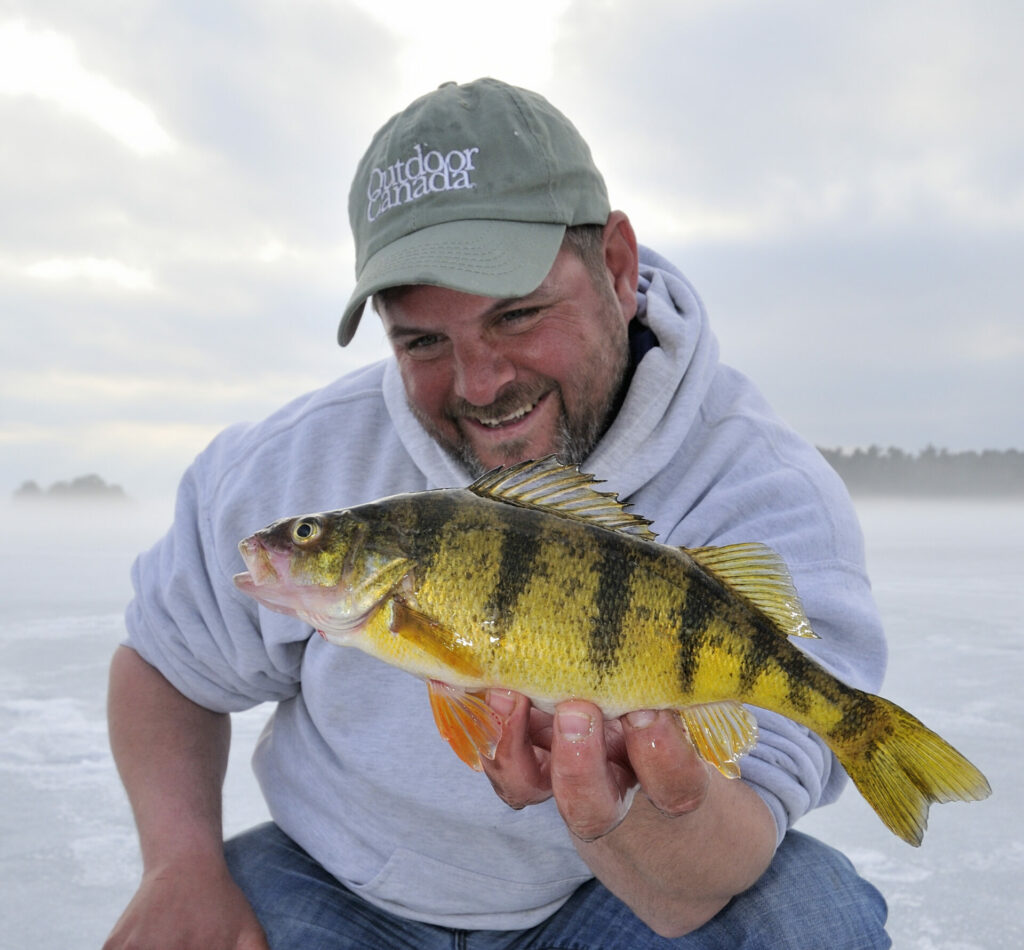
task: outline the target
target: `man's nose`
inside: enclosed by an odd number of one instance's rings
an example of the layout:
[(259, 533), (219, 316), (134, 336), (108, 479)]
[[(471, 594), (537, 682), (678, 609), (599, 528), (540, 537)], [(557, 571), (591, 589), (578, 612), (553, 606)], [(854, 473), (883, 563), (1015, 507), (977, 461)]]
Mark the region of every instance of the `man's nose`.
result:
[(458, 344), (455, 350), (455, 394), (476, 406), (485, 406), (493, 402), (503, 387), (514, 379), (516, 372), (514, 364), (500, 349), (482, 340)]

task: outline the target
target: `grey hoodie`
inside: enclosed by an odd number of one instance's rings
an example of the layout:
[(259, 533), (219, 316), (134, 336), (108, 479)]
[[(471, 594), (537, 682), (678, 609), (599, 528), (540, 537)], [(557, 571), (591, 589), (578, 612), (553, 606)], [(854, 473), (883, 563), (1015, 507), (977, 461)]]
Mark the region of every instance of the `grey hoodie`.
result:
[[(196, 459), (181, 482), (173, 526), (163, 540), (138, 559), (132, 572), (136, 594), (127, 611), (128, 643), (190, 699), (210, 709), (232, 713), (266, 701), (277, 704), (256, 749), (253, 765), (274, 821), (344, 884), (372, 903), (401, 916), (464, 929), (521, 929), (535, 924), (554, 911), (591, 872), (578, 856), (552, 801), (513, 812), (497, 798), (486, 779), (460, 763), (435, 731), (423, 682), (357, 651), (329, 645), (297, 620), (267, 611), (237, 591), (231, 577), (244, 568), (236, 549), (239, 539), (277, 518), (362, 503), (392, 493), (466, 485), (470, 480), (413, 418), (393, 359), (367, 367), (293, 402), (261, 423), (228, 428)], [(885, 662), (884, 640), (864, 569), (861, 536), (847, 492), (817, 451), (781, 423), (746, 377), (723, 365), (702, 304), (681, 274), (656, 254), (642, 248), (638, 317), (658, 339), (639, 361), (619, 415), (584, 466), (652, 523), (662, 542), (690, 547), (759, 540), (777, 550), (787, 562), (819, 640), (799, 644), (846, 682), (874, 692), (880, 684)], [(769, 805), (780, 838), (806, 810), (836, 799), (846, 777), (820, 739), (783, 717), (757, 709), (760, 743), (741, 762), (743, 777)]]

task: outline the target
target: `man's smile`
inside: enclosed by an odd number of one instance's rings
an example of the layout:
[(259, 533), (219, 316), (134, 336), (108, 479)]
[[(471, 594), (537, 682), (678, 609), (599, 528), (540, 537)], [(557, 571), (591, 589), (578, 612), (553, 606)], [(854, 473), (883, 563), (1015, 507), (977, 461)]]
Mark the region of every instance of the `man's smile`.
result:
[(504, 428), (517, 422), (525, 417), (535, 409), (540, 400), (538, 399), (500, 416), (491, 415), (483, 413), (478, 415), (466, 414), (466, 417), (489, 429), (495, 429)]
[(511, 439), (521, 440), (529, 438), (544, 421), (548, 414), (545, 410), (550, 402), (551, 390), (540, 396), (532, 396), (512, 408), (496, 405), (492, 407), (465, 410), (455, 417), (455, 422), (468, 438), (476, 440), (482, 439), (484, 444), (507, 441)]

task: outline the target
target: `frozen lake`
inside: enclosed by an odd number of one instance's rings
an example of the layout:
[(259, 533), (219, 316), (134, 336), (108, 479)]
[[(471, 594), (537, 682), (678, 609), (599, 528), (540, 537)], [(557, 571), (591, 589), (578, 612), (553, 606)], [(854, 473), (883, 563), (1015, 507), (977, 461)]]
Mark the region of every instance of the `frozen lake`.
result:
[[(890, 931), (898, 950), (992, 950), (1024, 947), (1024, 923), (1020, 918), (1021, 875), (1024, 871), (1023, 771), (1018, 746), (1024, 727), (1024, 503), (863, 500), (858, 504), (868, 544), (869, 566), (890, 641), (891, 661), (883, 694), (912, 711), (971, 758), (987, 774), (995, 793), (986, 803), (934, 806), (924, 846), (913, 850), (888, 832), (854, 790), (848, 789), (839, 803), (804, 819), (799, 826), (843, 849), (886, 896), (890, 905)], [(130, 812), (107, 747), (105, 719), (106, 670), (111, 652), (122, 635), (122, 612), (129, 595), (128, 569), (135, 553), (160, 535), (171, 511), (168, 507), (102, 506), (97, 510), (60, 509), (60, 524), (47, 508), (23, 505), (0, 513), (5, 527), (0, 559), (0, 780), (4, 805), (0, 820), (0, 948), (68, 950), (98, 948), (135, 889), (140, 867)], [(234, 718), (235, 741), (227, 782), (225, 820), (229, 834), (267, 817), (248, 767), (248, 756), (268, 711), (264, 707)]]

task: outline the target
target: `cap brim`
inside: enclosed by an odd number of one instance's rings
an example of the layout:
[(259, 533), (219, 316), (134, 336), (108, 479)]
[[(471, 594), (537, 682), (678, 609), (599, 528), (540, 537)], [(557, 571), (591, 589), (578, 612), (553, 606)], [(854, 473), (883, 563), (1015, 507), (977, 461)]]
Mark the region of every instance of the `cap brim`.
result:
[(563, 224), (486, 220), (461, 220), (426, 227), (388, 244), (366, 262), (347, 305), (338, 329), (338, 342), (345, 347), (353, 338), (367, 299), (373, 294), (390, 287), (427, 284), (482, 296), (501, 298), (523, 296), (535, 290), (548, 274), (560, 249), (566, 228)]

